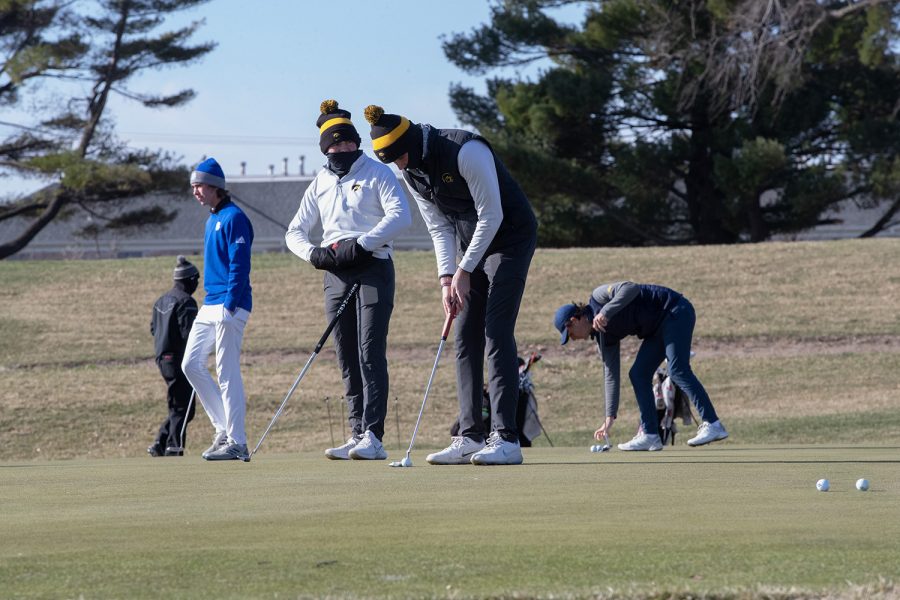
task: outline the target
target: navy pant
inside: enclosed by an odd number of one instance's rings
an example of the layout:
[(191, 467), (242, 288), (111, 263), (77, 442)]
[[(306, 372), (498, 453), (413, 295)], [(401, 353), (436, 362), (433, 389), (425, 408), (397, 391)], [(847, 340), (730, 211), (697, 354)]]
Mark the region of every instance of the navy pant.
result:
[(658, 434), (659, 430), (655, 399), (652, 388), (652, 380), (654, 373), (664, 358), (668, 360), (668, 372), (675, 384), (685, 392), (698, 411), (701, 421), (714, 422), (719, 419), (705, 389), (692, 371), (690, 364), (690, 351), (696, 318), (694, 307), (686, 298), (682, 298), (666, 317), (653, 335), (643, 340), (629, 374), (636, 397), (640, 413), (641, 424), (646, 434)]
[(377, 259), (369, 266), (332, 273), (328, 272), (324, 276), (325, 310), (328, 322), (334, 317), (345, 294), (358, 279), (361, 284), (358, 294), (345, 310), (333, 329), (334, 345), (344, 384), (349, 426), (353, 434), (358, 435), (370, 430), (380, 441), (383, 437), (389, 389), (389, 380), (386, 355), (387, 338), (395, 291), (395, 274), (393, 262), (389, 259)]

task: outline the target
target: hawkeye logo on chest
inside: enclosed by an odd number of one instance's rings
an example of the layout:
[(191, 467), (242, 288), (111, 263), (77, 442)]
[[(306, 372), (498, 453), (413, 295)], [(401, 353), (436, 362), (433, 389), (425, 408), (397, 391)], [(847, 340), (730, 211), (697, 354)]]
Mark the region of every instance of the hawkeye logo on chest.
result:
[(450, 174), (448, 173), (444, 173), (441, 178), (444, 183), (449, 184), (453, 182), (454, 181), (454, 177)]

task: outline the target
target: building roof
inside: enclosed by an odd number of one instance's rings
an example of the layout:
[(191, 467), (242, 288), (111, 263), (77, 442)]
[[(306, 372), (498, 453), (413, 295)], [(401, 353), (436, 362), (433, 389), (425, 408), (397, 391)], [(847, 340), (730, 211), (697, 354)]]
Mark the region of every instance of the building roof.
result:
[[(166, 210), (177, 210), (177, 216), (169, 223), (132, 233), (104, 231), (95, 238), (79, 237), (76, 233), (96, 220), (84, 211), (76, 210), (69, 218), (57, 218), (40, 232), (28, 246), (11, 258), (20, 259), (43, 258), (118, 258), (159, 255), (202, 254), (204, 228), (208, 213), (188, 192), (183, 195), (149, 195), (125, 201), (132, 207), (160, 205)], [(228, 188), (234, 200), (250, 218), (254, 229), (253, 252), (287, 252), (284, 234), (298, 207), (303, 194), (313, 178), (308, 176), (270, 176), (266, 177), (228, 177)], [(393, 242), (395, 249), (432, 249), (432, 242), (414, 201), (408, 195), (413, 219), (413, 225)], [(32, 219), (15, 218), (0, 222), (0, 241), (10, 241), (24, 229)], [(321, 240), (321, 226), (312, 231), (313, 240)], [(406, 190), (405, 182), (401, 179), (402, 188)]]

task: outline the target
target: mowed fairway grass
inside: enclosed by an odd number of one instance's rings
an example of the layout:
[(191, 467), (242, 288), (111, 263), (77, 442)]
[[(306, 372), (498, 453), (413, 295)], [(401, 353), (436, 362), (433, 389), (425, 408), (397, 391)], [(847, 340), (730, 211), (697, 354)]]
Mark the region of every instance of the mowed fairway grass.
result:
[[(168, 287), (174, 257), (104, 261), (3, 261), (0, 271), (0, 598), (589, 597), (618, 598), (900, 598), (900, 240), (856, 240), (824, 243), (778, 243), (725, 247), (538, 250), (532, 266), (516, 332), (521, 354), (542, 353), (533, 373), (542, 420), (555, 446), (541, 435), (520, 467), (431, 467), (424, 455), (445, 445), (457, 409), (452, 338), (441, 361), (408, 470), (377, 463), (326, 461), (321, 450), (348, 436), (342, 417), (340, 376), (329, 341), (251, 463), (207, 464), (199, 458), (213, 432), (202, 410), (189, 428), (186, 457), (153, 460), (144, 453), (165, 413), (164, 385), (153, 362), (149, 322), (152, 303)], [(705, 449), (686, 447), (695, 425), (682, 426), (677, 445), (658, 453), (590, 453), (591, 435), (603, 417), (602, 366), (591, 343), (559, 345), (551, 315), (562, 302), (585, 301), (594, 285), (624, 279), (668, 285), (688, 295), (698, 311), (693, 364), (732, 436)], [(320, 274), (291, 255), (258, 255), (253, 263), (254, 309), (245, 337), (242, 366), (248, 397), (247, 431), (254, 446), (325, 328)], [(388, 346), (392, 385), (384, 442), (392, 460), (403, 458), (437, 349), (442, 322), (432, 252), (401, 252), (396, 255), (397, 293)], [(633, 435), (638, 413), (626, 379), (613, 444)], [(637, 345), (623, 344), (623, 365), (629, 365)], [(853, 489), (863, 476), (873, 484), (867, 493)], [(831, 492), (816, 492), (819, 478), (831, 480)]]
[[(422, 597), (585, 597), (609, 595), (651, 597), (741, 597), (793, 597), (801, 590), (842, 590), (857, 597), (895, 597), (896, 591), (883, 577), (897, 577), (900, 552), (900, 493), (898, 447), (753, 447), (735, 444), (699, 449), (667, 449), (659, 454), (589, 453), (586, 448), (542, 448), (528, 453), (528, 463), (516, 468), (428, 467), (422, 453), (413, 453), (414, 468), (390, 468), (386, 463), (328, 463), (317, 454), (257, 455), (251, 463), (202, 464), (198, 460), (166, 461), (119, 459), (6, 465), (2, 468), (3, 540), (0, 564), (3, 597), (93, 598)], [(873, 481), (869, 492), (857, 492), (852, 485), (862, 475)], [(820, 476), (831, 479), (832, 491), (817, 493), (814, 483)]]

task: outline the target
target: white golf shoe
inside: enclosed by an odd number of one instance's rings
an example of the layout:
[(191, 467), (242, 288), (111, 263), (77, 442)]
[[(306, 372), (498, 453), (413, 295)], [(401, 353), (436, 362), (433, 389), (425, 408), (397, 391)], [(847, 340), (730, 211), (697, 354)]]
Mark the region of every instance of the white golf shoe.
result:
[(648, 435), (640, 431), (633, 439), (628, 442), (618, 444), (618, 449), (625, 451), (659, 451), (663, 449), (663, 445), (660, 436), (657, 434)]
[(426, 457), (426, 461), (430, 464), (437, 465), (452, 465), (469, 464), (473, 455), (483, 449), (485, 445), (465, 436), (452, 436), (450, 446), (438, 452), (430, 454)]
[(208, 461), (239, 460), (249, 462), (251, 458), (246, 444), (229, 443), (213, 451), (208, 453), (203, 457)]
[(214, 436), (211, 446), (204, 451), (201, 455), (202, 458), (207, 459), (209, 454), (222, 448), (228, 444), (228, 440), (226, 432), (224, 431), (217, 431)]
[(348, 453), (350, 458), (356, 460), (384, 460), (388, 456), (381, 443), (371, 431), (366, 431), (360, 440)]
[(479, 465), (515, 465), (522, 464), (523, 458), (520, 445), (518, 441), (514, 442), (503, 440), (497, 432), (492, 432), (489, 437), (486, 446), (480, 451), (474, 454), (471, 459), (472, 464)]
[(350, 460), (349, 452), (359, 443), (363, 436), (352, 435), (343, 445), (325, 450), (325, 456), (332, 460)]
[(690, 446), (699, 446), (724, 439), (728, 437), (728, 433), (719, 420), (712, 423), (704, 421), (700, 425), (696, 436), (688, 440), (687, 444)]

